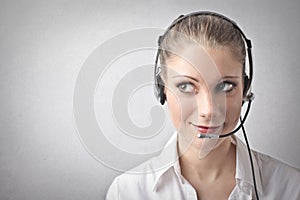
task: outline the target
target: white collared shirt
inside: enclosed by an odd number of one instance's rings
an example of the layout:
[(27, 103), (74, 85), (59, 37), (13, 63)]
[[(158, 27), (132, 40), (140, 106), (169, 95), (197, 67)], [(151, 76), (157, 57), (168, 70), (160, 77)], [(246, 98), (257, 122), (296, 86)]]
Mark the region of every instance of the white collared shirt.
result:
[[(145, 173), (125, 173), (115, 178), (108, 191), (106, 200), (157, 200), (161, 199), (168, 200), (197, 200), (197, 196), (196, 191), (189, 182), (184, 179), (181, 173), (178, 159), (176, 133), (175, 133), (159, 156), (153, 158), (139, 166), (133, 171), (142, 171)], [(252, 154), (255, 171), (256, 182), (258, 193), (260, 200), (300, 200), (300, 171), (285, 164), (271, 157), (252, 150)], [(244, 143), (238, 138), (233, 136), (233, 143), (236, 144), (236, 171), (235, 175), (236, 181), (236, 185), (229, 196), (228, 200), (246, 200), (255, 199), (254, 186), (252, 178), (252, 172), (247, 149)]]

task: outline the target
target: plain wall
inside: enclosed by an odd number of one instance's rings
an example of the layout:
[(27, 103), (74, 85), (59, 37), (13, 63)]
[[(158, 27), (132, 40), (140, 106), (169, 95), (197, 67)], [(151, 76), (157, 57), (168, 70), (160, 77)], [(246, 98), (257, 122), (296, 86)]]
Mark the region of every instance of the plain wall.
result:
[[(0, 199), (28, 199), (32, 200), (37, 199), (104, 199), (105, 194), (114, 177), (121, 173), (95, 158), (94, 152), (88, 152), (88, 145), (82, 141), (74, 119), (73, 96), (77, 78), (82, 67), (93, 51), (112, 37), (124, 32), (139, 28), (152, 27), (165, 28), (178, 15), (200, 10), (210, 10), (219, 12), (235, 20), (253, 42), (254, 67), (255, 73), (253, 87), (256, 97), (246, 126), (251, 146), (255, 149), (275, 157), (299, 169), (300, 138), (299, 107), (300, 97), (298, 88), (300, 71), (299, 63), (300, 1), (276, 1), (272, 0), (262, 1), (206, 1), (202, 0), (172, 1), (61, 1), (6, 1), (0, 2), (0, 57), (1, 103), (0, 124), (1, 128), (0, 141)], [(130, 105), (140, 106), (137, 110), (132, 108), (132, 118), (149, 124), (149, 109), (144, 111), (145, 105), (140, 103), (143, 96), (137, 94)], [(102, 153), (112, 155), (107, 149), (103, 148)], [(113, 117), (108, 114), (102, 113), (100, 108), (100, 116)], [(144, 93), (149, 93), (149, 88), (145, 87)], [(146, 101), (148, 106), (155, 100)], [(172, 131), (168, 124), (166, 130)]]

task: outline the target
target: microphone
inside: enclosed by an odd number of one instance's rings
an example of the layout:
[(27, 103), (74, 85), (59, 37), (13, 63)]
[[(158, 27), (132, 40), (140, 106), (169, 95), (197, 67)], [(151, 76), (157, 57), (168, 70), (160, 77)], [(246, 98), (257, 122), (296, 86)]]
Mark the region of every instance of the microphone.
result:
[(197, 137), (200, 138), (204, 138), (215, 139), (220, 138), (220, 135), (214, 134), (199, 134), (201, 133), (197, 134)]
[(200, 134), (202, 133), (197, 134), (197, 137), (200, 139), (206, 138), (211, 139), (216, 139), (230, 136), (237, 132), (243, 125), (246, 120), (250, 110), (252, 101), (254, 100), (255, 96), (252, 92), (250, 94), (245, 97), (244, 101), (247, 101), (248, 103), (246, 111), (243, 118), (244, 119), (240, 118), (240, 123), (238, 127), (231, 132), (222, 135), (214, 134)]

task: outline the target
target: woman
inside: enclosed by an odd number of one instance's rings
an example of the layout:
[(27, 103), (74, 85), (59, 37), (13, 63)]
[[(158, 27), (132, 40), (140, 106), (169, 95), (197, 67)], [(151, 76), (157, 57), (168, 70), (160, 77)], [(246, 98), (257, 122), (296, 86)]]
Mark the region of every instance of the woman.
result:
[[(249, 158), (247, 147), (236, 137), (231, 134), (237, 131), (236, 126), (243, 128), (242, 124), (238, 126), (242, 106), (246, 100), (250, 100), (250, 106), (252, 94), (249, 90), (252, 77), (252, 59), (249, 49), (250, 78), (246, 74), (246, 47), (251, 49), (250, 43), (235, 23), (225, 17), (215, 13), (205, 12), (199, 12), (183, 16), (175, 20), (160, 39), (158, 56), (160, 60), (160, 66), (156, 66), (156, 79), (159, 99), (162, 104), (166, 101), (176, 133), (170, 140), (160, 155), (138, 167), (146, 173), (138, 174), (123, 174), (115, 179), (107, 194), (107, 199), (197, 199), (201, 200), (244, 199), (284, 199), (295, 200), (300, 199), (300, 171), (259, 152), (252, 151)], [(245, 120), (241, 119), (241, 124)]]

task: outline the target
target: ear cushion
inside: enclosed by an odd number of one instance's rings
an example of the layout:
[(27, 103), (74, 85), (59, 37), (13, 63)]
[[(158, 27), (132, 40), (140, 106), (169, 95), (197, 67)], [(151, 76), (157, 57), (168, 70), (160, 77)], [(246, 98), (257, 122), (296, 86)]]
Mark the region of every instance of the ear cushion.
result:
[(164, 104), (166, 100), (166, 96), (164, 92), (164, 83), (159, 75), (158, 77), (157, 75), (157, 90), (158, 90), (157, 92), (158, 98), (160, 102), (162, 105)]
[(243, 95), (244, 99), (247, 95), (248, 91), (250, 87), (250, 83), (249, 78), (247, 75), (244, 75), (244, 82)]

